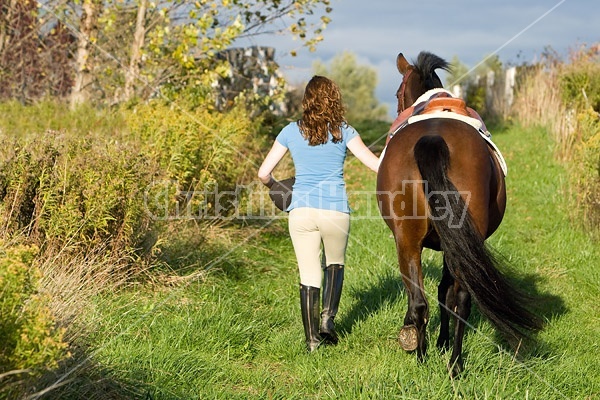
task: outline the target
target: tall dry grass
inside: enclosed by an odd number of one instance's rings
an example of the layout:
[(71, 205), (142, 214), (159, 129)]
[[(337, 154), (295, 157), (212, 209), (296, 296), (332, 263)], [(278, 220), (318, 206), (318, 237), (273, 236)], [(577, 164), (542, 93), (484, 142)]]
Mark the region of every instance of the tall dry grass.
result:
[(600, 68), (600, 44), (588, 47), (582, 47), (572, 52), (568, 62), (561, 62), (552, 57), (539, 64), (521, 68), (512, 114), (516, 121), (525, 127), (540, 126), (546, 128), (556, 142), (556, 155), (568, 168), (570, 175), (569, 187), (574, 203), (572, 217), (578, 221), (582, 221), (594, 234), (600, 233)]
[(522, 70), (524, 74), (520, 76), (520, 82), (516, 89), (515, 101), (512, 110), (512, 117), (521, 125), (528, 128), (538, 126), (545, 127), (552, 135), (558, 146), (558, 154), (561, 159), (569, 159), (569, 150), (572, 146), (574, 133), (576, 131), (575, 110), (567, 106), (562, 99), (559, 77), (561, 72), (557, 66), (548, 66), (540, 64)]

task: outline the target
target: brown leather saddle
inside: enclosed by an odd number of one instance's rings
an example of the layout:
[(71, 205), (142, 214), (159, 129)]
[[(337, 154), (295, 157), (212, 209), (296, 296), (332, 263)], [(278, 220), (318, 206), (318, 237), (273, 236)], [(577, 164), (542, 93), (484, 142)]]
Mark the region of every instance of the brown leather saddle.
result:
[(445, 92), (442, 92), (434, 94), (428, 99), (409, 107), (400, 113), (396, 119), (391, 125), (386, 143), (387, 144), (393, 135), (407, 125), (410, 117), (426, 114), (430, 114), (442, 112), (447, 112), (469, 117), (474, 118), (481, 121), (484, 131), (487, 130), (483, 121), (477, 112), (471, 108), (467, 107), (466, 103), (463, 99), (454, 97)]
[(457, 114), (466, 116), (470, 116), (465, 102), (463, 99), (454, 97), (434, 97), (427, 101), (423, 109), (420, 113), (423, 114), (427, 114), (441, 112), (452, 112)]

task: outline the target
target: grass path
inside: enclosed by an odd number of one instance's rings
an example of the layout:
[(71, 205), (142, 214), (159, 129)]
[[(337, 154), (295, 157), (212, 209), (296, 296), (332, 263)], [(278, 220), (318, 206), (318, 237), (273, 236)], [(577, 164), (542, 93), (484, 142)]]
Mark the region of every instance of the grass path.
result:
[[(565, 187), (566, 173), (553, 157), (552, 144), (543, 131), (512, 129), (494, 136), (509, 164), (508, 186), (509, 206), (502, 227), (489, 241), (510, 261), (514, 277), (522, 287), (539, 295), (539, 309), (548, 320), (548, 327), (538, 335), (538, 342), (517, 357), (502, 345), (491, 325), (473, 312), (465, 342), (465, 373), (460, 380), (450, 380), (446, 371), (449, 354), (440, 354), (434, 347), (439, 321), (435, 299), (441, 260), (438, 253), (424, 251), (426, 291), (431, 305), (430, 346), (427, 361), (418, 364), (415, 355), (403, 352), (396, 339), (406, 308), (406, 297), (397, 267), (393, 241), (378, 213), (373, 195), (355, 194), (350, 200), (355, 211), (349, 243), (345, 286), (338, 321), (341, 338), (339, 346), (324, 348), (313, 354), (305, 354), (298, 298), (298, 277), (285, 220), (274, 221), (266, 226), (241, 227), (222, 239), (220, 247), (193, 248), (182, 260), (211, 270), (199, 280), (172, 288), (136, 290), (98, 301), (97, 314), (88, 316), (100, 323), (90, 348), (82, 352), (92, 357), (73, 382), (55, 391), (56, 398), (107, 398), (136, 397), (158, 399), (304, 399), (331, 398), (354, 399), (600, 399), (600, 255), (597, 247), (577, 227), (570, 224)], [(347, 173), (351, 191), (374, 190), (375, 177), (350, 160)]]

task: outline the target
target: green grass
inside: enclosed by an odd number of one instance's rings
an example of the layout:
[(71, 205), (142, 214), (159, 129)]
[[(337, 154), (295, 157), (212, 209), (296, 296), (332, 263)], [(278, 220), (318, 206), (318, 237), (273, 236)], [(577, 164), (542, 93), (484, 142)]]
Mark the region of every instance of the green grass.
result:
[[(425, 286), (431, 307), (429, 354), (424, 363), (401, 350), (396, 338), (406, 310), (406, 297), (398, 270), (392, 237), (377, 211), (373, 196), (351, 198), (354, 214), (348, 251), (346, 281), (337, 322), (341, 339), (338, 346), (322, 348), (314, 354), (305, 353), (298, 298), (298, 274), (285, 220), (229, 228), (230, 236), (219, 238), (219, 247), (188, 249), (191, 256), (177, 258), (207, 272), (175, 286), (149, 285), (97, 299), (95, 310), (84, 318), (97, 324), (97, 330), (79, 350), (79, 354), (55, 376), (47, 378), (46, 387), (71, 371), (64, 385), (45, 396), (49, 398), (255, 399), (330, 399), (598, 399), (600, 395), (600, 339), (599, 309), (600, 255), (596, 246), (569, 217), (565, 170), (554, 160), (552, 143), (544, 131), (513, 128), (493, 136), (509, 163), (508, 187), (509, 205), (502, 227), (489, 241), (512, 264), (512, 276), (520, 286), (540, 296), (539, 311), (548, 321), (546, 329), (537, 336), (537, 341), (516, 357), (501, 342), (490, 324), (474, 311), (464, 345), (465, 372), (460, 379), (451, 380), (446, 370), (449, 354), (440, 354), (434, 346), (440, 319), (435, 301), (441, 261), (438, 253), (424, 251)], [(351, 190), (374, 190), (376, 177), (355, 161), (349, 161), (347, 174)], [(186, 238), (194, 229), (182, 227), (172, 241), (173, 254), (184, 254), (182, 243), (194, 243)]]

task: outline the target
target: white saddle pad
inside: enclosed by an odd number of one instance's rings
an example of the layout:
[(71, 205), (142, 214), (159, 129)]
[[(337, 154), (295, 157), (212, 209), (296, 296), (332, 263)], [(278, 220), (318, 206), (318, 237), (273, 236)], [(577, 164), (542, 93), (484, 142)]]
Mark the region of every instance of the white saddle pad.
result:
[[(420, 121), (433, 118), (444, 118), (460, 120), (474, 127), (491, 148), (502, 169), (504, 176), (507, 176), (508, 169), (506, 162), (499, 149), (492, 141), (490, 136), (488, 136), (489, 133), (482, 131), (482, 122), (478, 119), (446, 111), (415, 115), (408, 118), (407, 123), (410, 124)], [(385, 147), (379, 159), (382, 160), (386, 150)]]

